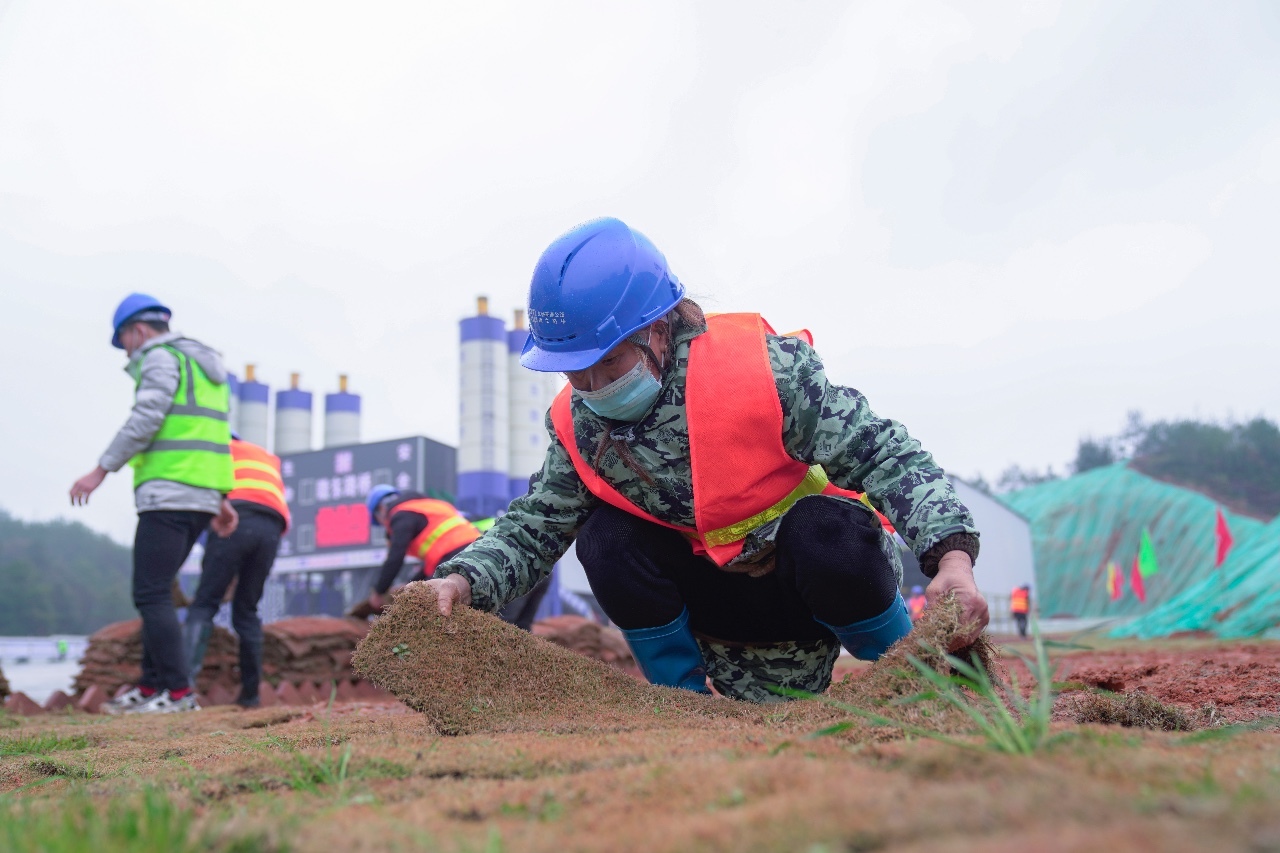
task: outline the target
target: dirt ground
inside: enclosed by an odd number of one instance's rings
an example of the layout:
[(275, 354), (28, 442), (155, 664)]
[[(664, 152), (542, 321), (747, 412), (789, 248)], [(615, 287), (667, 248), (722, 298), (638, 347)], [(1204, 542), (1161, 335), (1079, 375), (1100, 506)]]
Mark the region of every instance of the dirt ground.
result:
[[(998, 754), (961, 735), (972, 749), (878, 732), (876, 737), (813, 737), (838, 712), (812, 701), (745, 709), (725, 698), (688, 703), (657, 688), (616, 683), (621, 711), (603, 714), (609, 691), (585, 695), (591, 715), (573, 715), (552, 701), (549, 714), (502, 701), (449, 714), (427, 703), (421, 712), (394, 702), (243, 711), (230, 707), (174, 716), (111, 718), (69, 714), (0, 719), (0, 843), (20, 843), (84, 807), (104, 814), (141, 809), (159, 792), (187, 822), (180, 825), (193, 846), (166, 849), (533, 851), (593, 850), (825, 850), (1280, 850), (1280, 733), (1268, 719), (1280, 711), (1280, 643), (1171, 642), (1055, 653), (1067, 698), (1094, 685), (1124, 695), (1140, 690), (1193, 716), (1204, 729), (1187, 733), (1058, 722), (1056, 742), (1029, 757)], [(841, 663), (854, 678), (832, 691), (860, 695), (850, 684), (878, 677), (869, 667)], [(386, 638), (411, 675), (414, 651)], [(519, 654), (540, 655), (545, 650), (532, 645)]]

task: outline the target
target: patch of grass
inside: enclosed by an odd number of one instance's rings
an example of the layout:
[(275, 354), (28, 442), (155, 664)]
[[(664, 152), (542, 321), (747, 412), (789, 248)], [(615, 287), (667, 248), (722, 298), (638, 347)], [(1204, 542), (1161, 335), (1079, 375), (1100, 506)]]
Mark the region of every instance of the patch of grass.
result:
[(45, 758), (41, 758), (31, 761), (28, 766), (31, 770), (46, 777), (88, 780), (101, 776), (93, 767), (91, 763), (86, 762), (83, 766)]
[(1267, 716), (1243, 723), (1227, 725), (1204, 729), (1179, 740), (1177, 744), (1186, 745), (1229, 739), (1243, 733), (1280, 727), (1280, 716)]
[(322, 787), (336, 786), (340, 796), (347, 783), (353, 749), (348, 742), (341, 751), (336, 753), (332, 744), (317, 758), (300, 751), (297, 747), (274, 738), (269, 738), (268, 743), (284, 753), (284, 757), (274, 757), (285, 774), (283, 783), (291, 790), (318, 794)]
[(33, 734), (24, 736), (0, 739), (0, 756), (27, 755), (45, 755), (51, 752), (63, 750), (75, 750), (87, 748), (91, 743), (85, 735), (60, 736), (53, 734)]
[(21, 719), (16, 715), (10, 714), (2, 708), (0, 708), (0, 729), (15, 728), (21, 725)]
[(1191, 731), (1197, 727), (1190, 717), (1178, 708), (1170, 706), (1143, 692), (1116, 694), (1103, 691), (1087, 691), (1080, 694), (1071, 705), (1071, 720), (1077, 723), (1095, 723), (1164, 731)]
[[(777, 689), (780, 694), (797, 698), (814, 698), (877, 726), (894, 728), (909, 734), (965, 748), (988, 749), (1007, 754), (1030, 754), (1046, 746), (1054, 739), (1050, 735), (1051, 713), (1057, 693), (1054, 677), (1056, 668), (1049, 661), (1046, 642), (1036, 626), (1033, 631), (1034, 660), (1016, 652), (1035, 680), (1035, 689), (1029, 698), (1023, 697), (1015, 676), (1007, 686), (992, 676), (976, 652), (968, 662), (920, 640), (919, 646), (930, 657), (944, 664), (935, 668), (912, 654), (906, 659), (930, 687), (926, 691), (894, 700), (894, 704), (902, 705), (939, 700), (968, 717), (982, 738), (981, 744), (974, 744), (926, 727), (893, 719), (883, 714), (825, 696), (787, 689)], [(856, 721), (841, 721), (814, 732), (811, 737), (835, 735), (856, 727)]]
[(0, 848), (17, 851), (39, 851), (43, 853), (196, 853), (200, 851), (222, 851), (226, 853), (244, 853), (282, 849), (258, 837), (215, 838), (193, 831), (194, 814), (175, 805), (160, 790), (148, 788), (139, 800), (130, 802), (114, 800), (105, 808), (100, 808), (87, 795), (81, 794), (38, 808), (26, 801), (0, 800)]

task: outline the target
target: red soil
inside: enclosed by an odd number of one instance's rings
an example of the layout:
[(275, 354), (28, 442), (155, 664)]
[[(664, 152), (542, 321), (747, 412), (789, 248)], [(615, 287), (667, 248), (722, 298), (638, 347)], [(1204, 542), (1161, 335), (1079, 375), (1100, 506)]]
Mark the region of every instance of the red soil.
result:
[(1147, 646), (1137, 648), (1073, 653), (1062, 658), (1058, 678), (1064, 681), (1075, 681), (1119, 693), (1141, 690), (1166, 703), (1196, 712), (1209, 704), (1216, 708), (1218, 719), (1237, 722), (1280, 714), (1280, 643), (1259, 642), (1227, 645), (1171, 647)]

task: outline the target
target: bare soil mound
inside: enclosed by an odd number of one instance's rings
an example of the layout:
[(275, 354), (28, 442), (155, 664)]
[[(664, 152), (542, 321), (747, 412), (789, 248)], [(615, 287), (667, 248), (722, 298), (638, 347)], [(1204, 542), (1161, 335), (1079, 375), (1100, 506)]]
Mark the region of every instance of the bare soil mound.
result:
[(1094, 651), (1065, 657), (1059, 677), (1116, 693), (1142, 692), (1164, 703), (1175, 705), (1186, 711), (1206, 712), (1213, 721), (1239, 722), (1280, 714), (1280, 643), (1263, 643), (1197, 648), (1146, 648), (1130, 650)]

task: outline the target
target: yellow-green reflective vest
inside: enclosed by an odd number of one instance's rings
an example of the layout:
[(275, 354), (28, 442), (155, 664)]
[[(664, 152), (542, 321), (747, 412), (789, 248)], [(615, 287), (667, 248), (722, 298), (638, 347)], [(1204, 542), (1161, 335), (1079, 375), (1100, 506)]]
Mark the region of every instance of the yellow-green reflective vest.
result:
[(130, 461), (134, 471), (134, 489), (146, 481), (161, 479), (229, 493), (234, 485), (234, 472), (230, 453), (229, 402), (229, 384), (215, 384), (190, 357), (173, 347), (161, 345), (178, 359), (180, 379), (170, 410), (151, 444)]
[(489, 517), (473, 522), (473, 526), (479, 531), (484, 532), (493, 527), (497, 520), (497, 517)]

